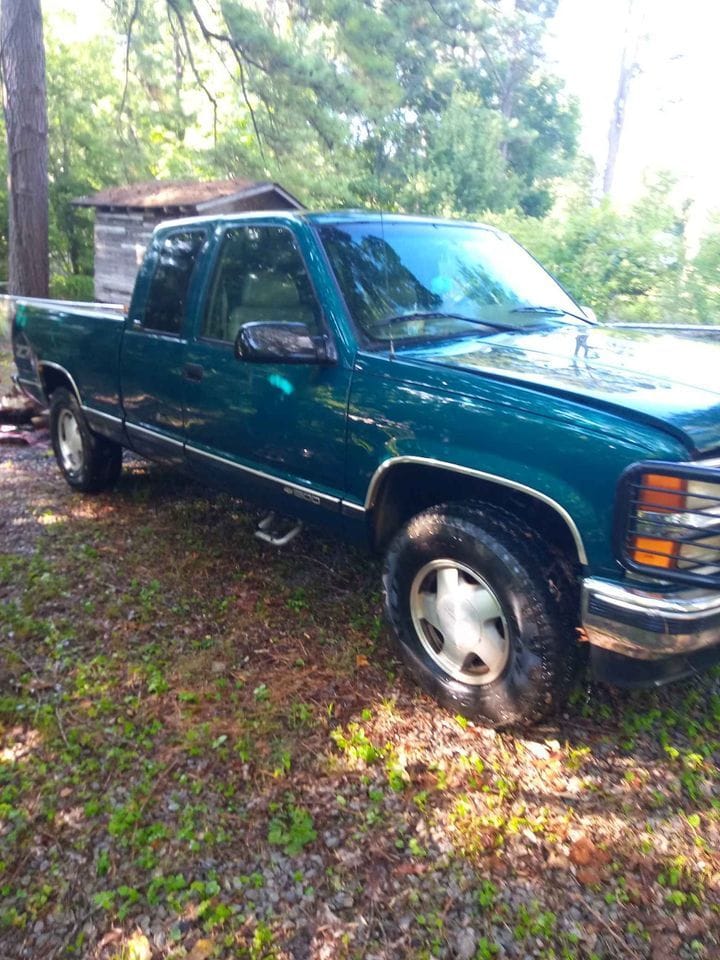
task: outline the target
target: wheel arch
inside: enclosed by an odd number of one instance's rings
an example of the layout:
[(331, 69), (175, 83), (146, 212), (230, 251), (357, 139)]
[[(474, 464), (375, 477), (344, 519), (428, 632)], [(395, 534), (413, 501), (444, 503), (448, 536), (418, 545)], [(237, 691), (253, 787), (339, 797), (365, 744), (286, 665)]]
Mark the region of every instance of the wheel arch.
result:
[(38, 373), (41, 386), (45, 397), (48, 403), (53, 392), (60, 387), (66, 387), (73, 393), (79, 404), (82, 404), (80, 393), (76, 383), (74, 379), (67, 369), (57, 363), (49, 361), (40, 361), (38, 364)]
[(587, 554), (583, 540), (575, 521), (565, 507), (543, 492), (504, 477), (467, 467), (420, 457), (408, 456), (393, 458), (380, 465), (370, 481), (365, 502), (366, 514), (370, 521), (373, 545), (381, 551), (400, 527), (421, 510), (448, 501), (475, 499), (500, 506), (519, 516), (537, 529), (575, 562), (586, 566)]

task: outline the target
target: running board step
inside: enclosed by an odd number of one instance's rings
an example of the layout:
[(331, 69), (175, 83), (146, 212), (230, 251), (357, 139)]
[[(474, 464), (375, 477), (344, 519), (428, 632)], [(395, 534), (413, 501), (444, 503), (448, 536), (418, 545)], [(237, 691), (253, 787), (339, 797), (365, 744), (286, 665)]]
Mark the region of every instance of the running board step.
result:
[(298, 521), (288, 528), (288, 523), (293, 524), (293, 521), (277, 517), (272, 510), (259, 524), (255, 532), (256, 538), (275, 547), (283, 547), (290, 543), (301, 531), (303, 526), (302, 522)]

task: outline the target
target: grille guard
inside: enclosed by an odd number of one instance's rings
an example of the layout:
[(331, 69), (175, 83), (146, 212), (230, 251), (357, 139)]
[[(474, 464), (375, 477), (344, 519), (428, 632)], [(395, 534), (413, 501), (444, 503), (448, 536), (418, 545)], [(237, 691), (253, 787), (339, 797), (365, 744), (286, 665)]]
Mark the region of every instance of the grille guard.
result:
[[(631, 465), (621, 476), (618, 484), (613, 531), (614, 551), (625, 570), (651, 577), (655, 580), (707, 587), (720, 588), (720, 546), (712, 545), (706, 548), (717, 552), (717, 557), (702, 564), (712, 570), (702, 573), (687, 568), (669, 569), (637, 562), (631, 554), (638, 521), (659, 525), (654, 532), (645, 532), (641, 535), (672, 541), (679, 545), (702, 546), (704, 537), (720, 535), (720, 518), (699, 509), (664, 510), (644, 510), (646, 517), (640, 518), (638, 508), (638, 493), (642, 488), (642, 474), (660, 474), (697, 482), (718, 485), (718, 496), (691, 493), (691, 499), (704, 500), (713, 508), (720, 508), (720, 464), (715, 460), (711, 464), (646, 461)], [(685, 533), (682, 539), (671, 534), (683, 529)]]

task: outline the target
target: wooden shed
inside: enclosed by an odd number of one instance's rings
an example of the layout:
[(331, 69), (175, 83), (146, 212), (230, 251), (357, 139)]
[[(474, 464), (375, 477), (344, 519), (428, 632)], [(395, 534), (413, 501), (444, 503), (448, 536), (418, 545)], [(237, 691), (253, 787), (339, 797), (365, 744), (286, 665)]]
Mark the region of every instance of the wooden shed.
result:
[(154, 228), (164, 220), (185, 216), (222, 214), (258, 210), (303, 209), (301, 202), (277, 183), (235, 179), (206, 182), (186, 181), (155, 181), (110, 188), (73, 201), (73, 205), (95, 209), (94, 246), (94, 263), (95, 297), (98, 301), (125, 304), (129, 303), (137, 271)]

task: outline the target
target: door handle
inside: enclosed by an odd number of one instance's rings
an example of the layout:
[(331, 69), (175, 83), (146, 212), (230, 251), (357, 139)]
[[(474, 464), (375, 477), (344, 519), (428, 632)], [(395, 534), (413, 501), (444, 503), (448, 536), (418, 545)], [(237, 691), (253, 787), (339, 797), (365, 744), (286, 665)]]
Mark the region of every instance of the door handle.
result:
[(184, 378), (190, 381), (197, 382), (202, 381), (204, 374), (204, 370), (202, 366), (198, 364), (190, 363), (185, 365), (183, 372)]

